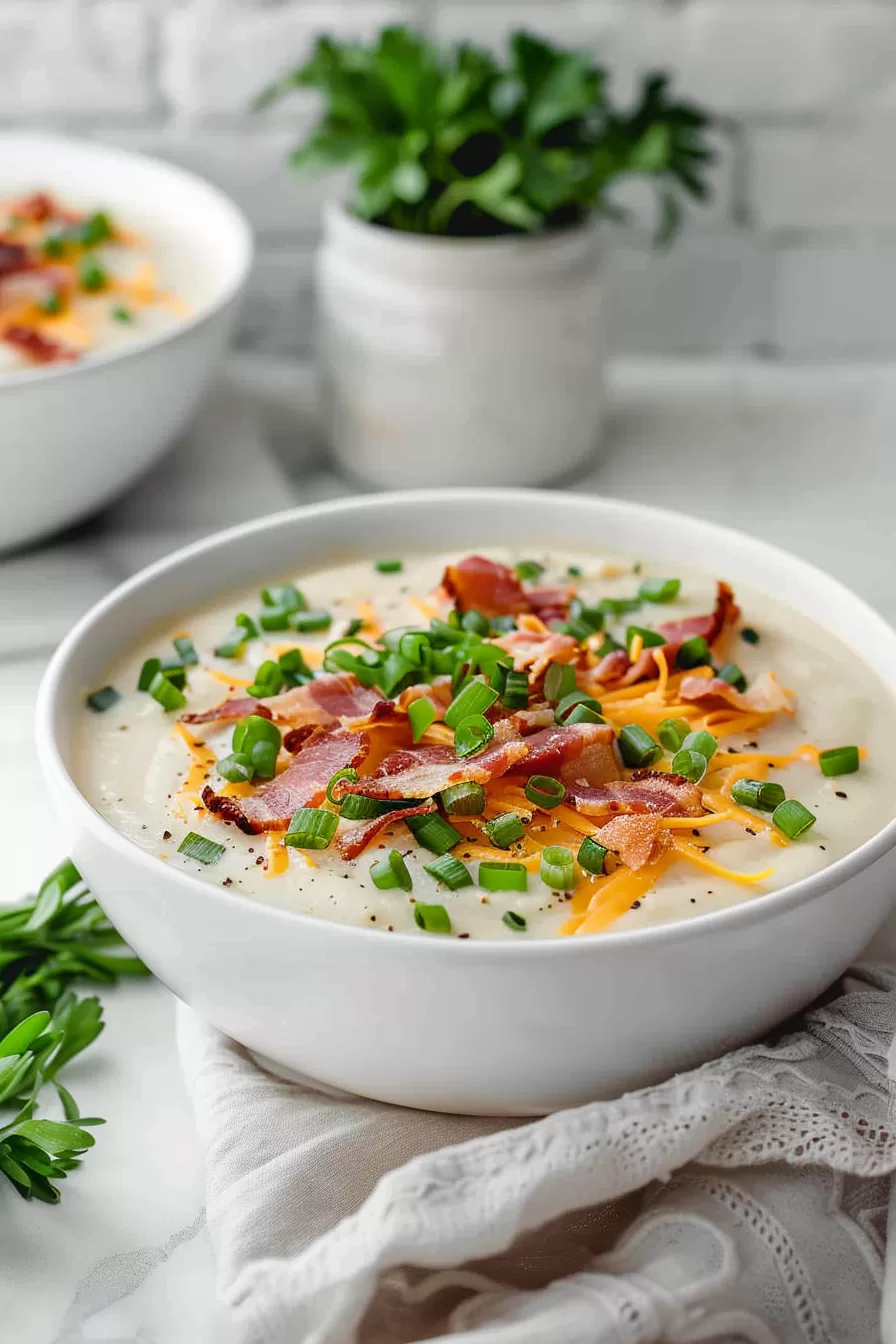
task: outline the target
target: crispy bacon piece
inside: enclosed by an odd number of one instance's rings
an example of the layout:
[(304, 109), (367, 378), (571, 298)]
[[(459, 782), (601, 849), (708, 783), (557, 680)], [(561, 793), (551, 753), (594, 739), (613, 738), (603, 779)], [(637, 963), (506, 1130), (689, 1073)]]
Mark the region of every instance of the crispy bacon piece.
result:
[(573, 784), (568, 789), (568, 800), (582, 815), (599, 817), (622, 813), (649, 813), (665, 816), (699, 817), (704, 811), (701, 792), (697, 785), (678, 775), (659, 771), (640, 770), (630, 778), (590, 785)]
[(30, 270), (35, 265), (28, 250), (24, 245), (0, 238), (0, 280), (17, 273)]
[(370, 716), (378, 702), (385, 701), (382, 692), (375, 688), (363, 687), (353, 675), (346, 673), (323, 675), (270, 699), (267, 703), (275, 718), (289, 723), (292, 728), (307, 725), (327, 726), (342, 721), (345, 727), (359, 727)]
[(309, 739), (284, 771), (246, 797), (216, 795), (209, 785), (203, 790), (202, 799), (208, 810), (249, 834), (285, 829), (298, 808), (315, 806), (323, 800), (331, 776), (340, 769), (359, 766), (369, 750), (369, 741), (366, 734), (337, 729), (318, 733)]
[(527, 752), (520, 764), (514, 767), (515, 771), (528, 775), (537, 774), (557, 775), (578, 765), (582, 769), (587, 769), (588, 763), (593, 761), (592, 751), (601, 747), (612, 753), (614, 731), (609, 724), (580, 723), (572, 725), (547, 727), (523, 739)]
[(526, 756), (528, 751), (527, 740), (519, 738), (506, 742), (493, 742), (485, 751), (466, 759), (458, 758), (450, 747), (428, 746), (400, 750), (387, 756), (373, 775), (343, 787), (342, 793), (357, 793), (380, 799), (427, 798), (459, 782), (473, 781), (485, 784), (504, 774)]
[(42, 365), (76, 361), (79, 357), (78, 352), (43, 336), (37, 331), (23, 325), (13, 325), (6, 328), (0, 335), (1, 339), (24, 355), (31, 363)]
[(740, 710), (767, 713), (794, 713), (793, 705), (785, 690), (779, 685), (773, 673), (767, 672), (758, 677), (746, 692), (741, 692), (721, 678), (685, 677), (680, 684), (679, 693), (682, 700), (692, 702), (730, 705)]
[(227, 699), (221, 703), (203, 711), (186, 713), (180, 716), (180, 721), (193, 725), (201, 725), (235, 720), (253, 714), (268, 719), (273, 717), (267, 704), (249, 696), (241, 696)]
[[(718, 639), (726, 626), (737, 619), (739, 612), (731, 587), (723, 581), (718, 581), (715, 607), (712, 612), (688, 617), (678, 620), (659, 623), (656, 628), (667, 642), (661, 648), (670, 670), (674, 669), (676, 656), (682, 645), (689, 639), (702, 636), (710, 646)], [(626, 686), (656, 675), (658, 671), (653, 648), (645, 648), (634, 663), (628, 664), (628, 659), (619, 684)], [(602, 663), (594, 671), (598, 680), (609, 680), (607, 673), (601, 673)]]
[(388, 812), (379, 817), (361, 822), (338, 833), (335, 842), (335, 847), (342, 858), (348, 860), (356, 859), (379, 833), (386, 827), (401, 821), (410, 816), (420, 816), (435, 812), (437, 808), (435, 803), (428, 800), (420, 805)]
[(11, 213), (21, 220), (30, 223), (45, 223), (56, 214), (56, 204), (51, 195), (43, 191), (36, 191), (25, 197), (16, 200), (11, 208)]
[(616, 817), (601, 827), (599, 835), (600, 843), (618, 855), (620, 861), (632, 870), (636, 871), (657, 860), (672, 843), (671, 834), (662, 827), (661, 819), (657, 816), (647, 815), (624, 815)]
[(511, 655), (515, 671), (527, 671), (533, 682), (542, 676), (551, 662), (572, 663), (578, 655), (578, 645), (573, 637), (558, 632), (514, 630), (493, 641), (495, 645)]
[(72, 271), (60, 266), (24, 267), (4, 272), (2, 258), (3, 249), (0, 245), (0, 304), (7, 309), (27, 303), (38, 304), (55, 294), (66, 298), (71, 294), (73, 287)]
[(617, 649), (609, 652), (602, 657), (593, 670), (593, 678), (599, 682), (607, 682), (615, 680), (624, 675), (631, 664), (625, 649)]
[(556, 588), (539, 588), (525, 589), (514, 571), (510, 567), (478, 555), (470, 555), (456, 565), (447, 567), (442, 580), (442, 586), (460, 611), (477, 610), (487, 617), (532, 613), (545, 622), (564, 619), (567, 613), (572, 589)]
[(567, 588), (547, 588), (525, 589), (530, 610), (546, 624), (554, 620), (564, 621), (568, 613), (569, 603), (574, 590)]

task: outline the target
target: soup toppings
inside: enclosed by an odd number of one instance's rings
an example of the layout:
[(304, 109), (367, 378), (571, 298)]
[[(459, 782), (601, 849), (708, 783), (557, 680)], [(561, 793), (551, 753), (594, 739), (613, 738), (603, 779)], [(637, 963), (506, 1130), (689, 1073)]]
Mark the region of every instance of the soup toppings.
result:
[(160, 288), (146, 242), (102, 210), (88, 213), (73, 209), (40, 190), (22, 198), (0, 201), (0, 344), (9, 358), (4, 366), (15, 367), (71, 363), (100, 346), (110, 344), (110, 332), (125, 332), (140, 333), (141, 313), (148, 308), (165, 308), (182, 316), (188, 309)]
[[(288, 881), (291, 855), (306, 868), (321, 866), (411, 904), (416, 927), (433, 935), (457, 932), (452, 902), (467, 888), (477, 889), (492, 918), (516, 936), (529, 933), (528, 918), (506, 898), (538, 888), (561, 913), (552, 931), (577, 936), (605, 931), (677, 871), (762, 891), (774, 866), (734, 868), (717, 853), (716, 836), (749, 838), (763, 856), (799, 842), (816, 823), (816, 813), (787, 787), (789, 767), (811, 768), (821, 780), (858, 772), (865, 752), (857, 746), (801, 742), (783, 753), (762, 743), (771, 726), (794, 715), (797, 700), (768, 667), (748, 677), (735, 660), (737, 646), (761, 652), (761, 632), (742, 624), (734, 592), (720, 580), (710, 609), (682, 614), (682, 580), (634, 574), (628, 593), (592, 600), (575, 564), (548, 584), (540, 561), (509, 564), (472, 554), (447, 564), (437, 590), (406, 597), (420, 621), (385, 629), (371, 600), (334, 637), (332, 611), (312, 608), (292, 583), (262, 589), (256, 614), (236, 613), (205, 667), (189, 635), (176, 636), (173, 655), (148, 657), (138, 673), (137, 688), (173, 717), (185, 764), (183, 785), (169, 807), (196, 826), (180, 842), (180, 854), (205, 866), (217, 864), (239, 837), (262, 837), (265, 871)], [(227, 687), (218, 704), (190, 708), (190, 677), (213, 675)], [(119, 702), (116, 687), (104, 686), (87, 697), (90, 710), (102, 714)], [(374, 569), (398, 581), (401, 560), (383, 560)], [(251, 662), (250, 680), (220, 668)]]

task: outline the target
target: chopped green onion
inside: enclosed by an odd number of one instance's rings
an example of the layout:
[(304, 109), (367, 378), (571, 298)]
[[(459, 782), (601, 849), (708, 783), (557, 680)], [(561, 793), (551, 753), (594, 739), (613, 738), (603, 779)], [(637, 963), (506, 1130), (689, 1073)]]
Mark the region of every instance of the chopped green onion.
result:
[(247, 694), (258, 699), (268, 698), (277, 695), (281, 690), (285, 681), (284, 673), (280, 663), (270, 660), (266, 660), (256, 669), (254, 682), (247, 689)]
[(516, 617), (506, 614), (496, 616), (491, 619), (491, 627), (493, 632), (497, 634), (502, 634), (507, 633), (516, 629)]
[(576, 690), (576, 675), (575, 668), (571, 665), (555, 662), (551, 662), (546, 672), (544, 683), (544, 696), (549, 701), (559, 701)]
[(390, 559), (378, 559), (374, 565), (375, 570), (382, 574), (400, 573), (403, 569), (403, 560), (394, 558)]
[(710, 732), (702, 731), (691, 732), (686, 736), (682, 744), (683, 749), (698, 752), (708, 762), (713, 758), (718, 746), (718, 741)]
[(86, 704), (93, 712), (100, 713), (105, 712), (121, 699), (120, 693), (110, 684), (86, 695)]
[(289, 612), (302, 611), (307, 610), (307, 603), (303, 594), (292, 583), (262, 588), (260, 595), (262, 603), (265, 607), (284, 609)]
[(278, 751), (281, 744), (281, 732), (271, 720), (260, 715), (251, 714), (238, 720), (233, 730), (232, 747), (235, 752), (250, 752), (253, 745), (258, 741), (267, 741), (276, 746)]
[(653, 578), (646, 578), (641, 583), (639, 589), (639, 595), (642, 600), (654, 603), (670, 603), (677, 597), (681, 587), (681, 580), (676, 578), (669, 579)]
[(625, 643), (626, 649), (630, 649), (633, 641), (639, 635), (644, 648), (659, 647), (667, 643), (666, 639), (658, 631), (645, 627), (631, 625), (626, 628)]
[(250, 757), (255, 774), (261, 779), (272, 779), (276, 773), (276, 765), (278, 753), (278, 749), (273, 743), (265, 741), (255, 742), (251, 750)]
[(620, 729), (617, 741), (624, 763), (631, 768), (650, 767), (662, 754), (662, 748), (643, 728), (636, 724), (629, 724)]
[(404, 858), (398, 850), (392, 849), (387, 856), (387, 860), (396, 880), (398, 887), (407, 892), (411, 891), (413, 887), (413, 880)]
[(716, 676), (731, 685), (737, 690), (742, 692), (746, 690), (747, 686), (747, 679), (741, 668), (736, 663), (726, 663), (717, 671)]
[(463, 613), (461, 617), (461, 628), (471, 633), (486, 637), (489, 635), (491, 629), (489, 620), (479, 612), (475, 610), (470, 610)]
[(571, 565), (567, 567), (567, 576), (579, 578), (583, 576), (583, 571), (581, 567), (576, 565)]
[(606, 722), (605, 718), (586, 704), (577, 704), (566, 717), (564, 721), (564, 726), (573, 726), (580, 723), (602, 723)]
[(218, 760), (216, 766), (217, 773), (229, 782), (238, 783), (251, 782), (255, 775), (255, 770), (251, 759), (248, 755), (233, 753)]
[(599, 657), (602, 658), (611, 652), (623, 650), (623, 645), (607, 634), (597, 651)]
[(134, 315), (132, 310), (122, 305), (114, 305), (111, 310), (111, 317), (114, 322), (121, 324), (130, 324), (134, 322)]
[(138, 691), (148, 691), (153, 680), (161, 668), (161, 661), (157, 658), (151, 658), (146, 660), (143, 664), (138, 678), (137, 687)]
[(504, 912), (502, 918), (502, 922), (514, 931), (525, 931), (527, 927), (527, 923), (526, 918), (514, 911), (509, 910)]
[(475, 754), (485, 749), (494, 738), (494, 727), (482, 714), (473, 714), (466, 717), (460, 722), (455, 730), (454, 746), (456, 754), (460, 757), (467, 757)]
[(424, 870), (438, 880), (444, 883), (453, 891), (473, 884), (473, 877), (466, 865), (449, 853), (445, 853), (424, 866)]
[(464, 643), (465, 636), (458, 627), (437, 618), (432, 618), (430, 622), (430, 636), (434, 643), (439, 647)]
[(741, 639), (751, 645), (757, 645), (760, 641), (760, 635), (754, 628), (748, 627), (744, 627), (740, 633)]
[(431, 659), (432, 653), (432, 646), (428, 635), (420, 631), (412, 630), (401, 633), (396, 650), (403, 658), (416, 667), (425, 667)]
[(569, 605), (569, 614), (573, 621), (581, 623), (590, 628), (592, 633), (597, 633), (603, 629), (605, 617), (604, 612), (598, 607), (590, 607), (584, 604), (580, 598), (574, 596)]
[(577, 856), (578, 861), (581, 867), (588, 872), (597, 875), (603, 874), (605, 869), (605, 861), (608, 850), (590, 837), (585, 837), (580, 846)]
[(290, 618), (295, 614), (286, 607), (264, 607), (257, 619), (258, 626), (263, 630), (269, 632), (277, 632), (289, 629), (291, 622)]
[(384, 660), (381, 668), (379, 681), (384, 694), (388, 697), (392, 696), (421, 680), (420, 669), (398, 653), (389, 653)]
[[(558, 724), (569, 723), (571, 719), (568, 717), (575, 707), (584, 707), (593, 712), (593, 717), (586, 721), (600, 722), (601, 705), (589, 693), (582, 690), (573, 690), (560, 700), (555, 711), (555, 720)], [(582, 721), (579, 717), (575, 722)]]
[(380, 816), (387, 808), (378, 800), (359, 794), (345, 794), (340, 805), (340, 815), (347, 820), (367, 820)]
[(799, 801), (794, 799), (788, 799), (778, 805), (772, 814), (772, 823), (791, 840), (795, 840), (811, 828), (816, 822), (816, 816)]
[(327, 801), (334, 805), (338, 805), (338, 800), (334, 795), (335, 787), (339, 782), (344, 781), (351, 783), (356, 783), (358, 779), (358, 771), (351, 767), (345, 767), (335, 772), (331, 777), (326, 788), (326, 797)]
[(330, 628), (333, 619), (331, 613), (322, 609), (316, 609), (292, 614), (289, 624), (299, 633), (316, 633)]
[(161, 671), (157, 671), (147, 689), (152, 697), (168, 712), (185, 707), (187, 703), (186, 698), (181, 690)]
[(72, 240), (84, 247), (94, 247), (112, 238), (113, 230), (110, 218), (104, 211), (99, 211), (71, 228), (70, 233)]
[(528, 888), (528, 874), (524, 864), (513, 862), (483, 861), (479, 863), (478, 876), (478, 885), (485, 890), (493, 892), (513, 890), (525, 892)]
[(711, 659), (709, 647), (705, 638), (701, 636), (696, 636), (685, 641), (678, 650), (676, 661), (679, 668), (688, 670), (710, 663)]
[(524, 826), (518, 814), (511, 812), (503, 814), (484, 824), (483, 829), (493, 844), (498, 848), (509, 849), (512, 844), (522, 839), (525, 834)]
[(414, 917), (416, 925), (426, 932), (440, 934), (447, 934), (451, 932), (451, 920), (443, 905), (417, 902), (414, 907)]
[(599, 609), (608, 617), (617, 617), (640, 609), (641, 603), (640, 598), (603, 598), (598, 605)]
[(78, 277), (81, 285), (87, 292), (97, 292), (103, 289), (108, 282), (108, 276), (103, 267), (92, 257), (84, 257), (81, 261), (78, 268)]
[(66, 239), (64, 235), (58, 233), (47, 236), (42, 242), (41, 247), (44, 256), (49, 259), (58, 260), (65, 256), (66, 246)]
[(486, 800), (485, 792), (481, 784), (471, 781), (459, 783), (444, 790), (439, 795), (439, 799), (444, 809), (448, 814), (461, 815), (479, 815), (484, 811)]
[(503, 693), (501, 699), (504, 706), (510, 709), (527, 709), (529, 698), (528, 678), (526, 672), (509, 670), (507, 674)]
[(172, 659), (170, 660), (163, 660), (160, 665), (160, 669), (177, 689), (182, 690), (185, 688), (187, 681), (186, 669), (178, 662)]
[(555, 845), (546, 847), (542, 853), (540, 865), (540, 876), (542, 881), (553, 890), (566, 891), (571, 890), (575, 884), (575, 868), (573, 856), (570, 850), (564, 847)]
[(313, 679), (313, 672), (308, 666), (301, 651), (297, 649), (289, 649), (278, 657), (278, 663), (288, 686), (292, 687), (297, 685), (306, 684)]
[(525, 794), (528, 800), (538, 807), (544, 810), (549, 810), (557, 806), (562, 802), (566, 792), (565, 787), (558, 779), (545, 775), (533, 775), (527, 781), (525, 787)]
[(178, 852), (186, 857), (207, 865), (216, 863), (225, 852), (225, 846), (190, 830), (178, 847)]
[(363, 619), (355, 617), (349, 622), (344, 633), (344, 637), (352, 637), (356, 635), (363, 629), (364, 625)]
[(861, 763), (858, 746), (843, 746), (822, 751), (819, 755), (819, 763), (822, 773), (827, 777), (834, 777), (857, 772)]
[(734, 802), (742, 806), (746, 806), (759, 810), (772, 812), (785, 801), (786, 796), (784, 788), (776, 782), (743, 778), (736, 781), (731, 788), (731, 796)]
[(245, 613), (240, 613), (235, 617), (234, 628), (221, 644), (214, 649), (216, 656), (227, 658), (241, 658), (246, 641), (258, 637), (258, 630), (253, 620)]
[(57, 291), (52, 291), (43, 297), (40, 301), (39, 306), (42, 312), (48, 315), (53, 316), (57, 315), (62, 311), (63, 303), (62, 295)]
[(666, 718), (659, 723), (657, 730), (657, 738), (666, 750), (673, 753), (678, 751), (682, 746), (685, 739), (691, 730), (687, 721), (680, 718)]
[(188, 635), (174, 637), (173, 643), (181, 665), (184, 666), (191, 666), (198, 665), (199, 661), (199, 657), (192, 640)]
[(461, 721), (473, 715), (482, 715), (498, 698), (498, 693), (480, 678), (474, 678), (455, 697), (449, 705), (445, 713), (444, 722), (448, 728), (457, 728)]
[(463, 839), (462, 834), (437, 814), (428, 814), (423, 816), (407, 817), (406, 824), (419, 844), (439, 855), (448, 852)]
[(323, 809), (306, 807), (298, 809), (294, 814), (283, 839), (285, 845), (303, 849), (322, 850), (327, 848), (335, 835), (339, 820), (336, 814)]
[(707, 758), (698, 751), (692, 749), (682, 748), (674, 754), (671, 764), (672, 771), (695, 784), (700, 782), (706, 773), (708, 766)]
[(529, 560), (521, 560), (515, 567), (516, 574), (519, 579), (523, 581), (537, 581), (545, 571), (545, 567), (537, 561)]
[(593, 627), (583, 620), (571, 618), (565, 621), (550, 624), (550, 628), (571, 637), (579, 643), (583, 643), (592, 637), (596, 632)]
[(409, 704), (407, 712), (412, 732), (413, 739), (416, 743), (436, 718), (436, 710), (429, 698), (424, 695)]

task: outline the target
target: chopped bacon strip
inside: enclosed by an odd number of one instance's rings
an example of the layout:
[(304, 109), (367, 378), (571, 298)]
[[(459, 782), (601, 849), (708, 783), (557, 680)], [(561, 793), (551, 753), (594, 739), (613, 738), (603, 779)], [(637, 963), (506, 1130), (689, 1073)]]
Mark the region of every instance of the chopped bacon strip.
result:
[(427, 801), (417, 806), (390, 811), (378, 817), (361, 822), (342, 831), (336, 836), (335, 847), (342, 858), (349, 860), (357, 858), (379, 833), (383, 828), (404, 820), (407, 816), (419, 816), (434, 813), (437, 809), (435, 802)]
[(600, 682), (607, 682), (615, 680), (624, 675), (631, 664), (625, 649), (617, 649), (609, 652), (602, 657), (593, 670), (593, 677)]
[(579, 723), (567, 726), (556, 726), (545, 728), (523, 740), (528, 750), (521, 764), (514, 768), (527, 775), (538, 773), (556, 775), (578, 763), (584, 768), (583, 759), (592, 748), (601, 746), (611, 751), (614, 738), (614, 729), (608, 724)]
[[(734, 599), (734, 593), (727, 583), (718, 581), (716, 603), (713, 612), (683, 618), (679, 620), (659, 623), (656, 628), (667, 642), (661, 647), (670, 670), (674, 668), (678, 651), (687, 640), (702, 636), (710, 646), (717, 640), (726, 626), (737, 619), (739, 611)], [(653, 648), (645, 648), (634, 663), (627, 663), (619, 684), (626, 686), (656, 675), (658, 670)], [(606, 674), (601, 675), (601, 664), (594, 672), (598, 680), (610, 680)]]
[(409, 705), (417, 700), (425, 698), (433, 705), (437, 721), (443, 720), (446, 709), (452, 698), (450, 677), (438, 677), (431, 685), (418, 685), (410, 687), (403, 691), (396, 700), (382, 699), (376, 700), (367, 716), (358, 718), (342, 717), (343, 726), (359, 730), (377, 726), (396, 726), (407, 725), (407, 713)]
[(52, 295), (59, 295), (66, 299), (72, 292), (74, 285), (71, 271), (62, 266), (24, 267), (4, 272), (2, 254), (4, 249), (0, 244), (0, 300), (6, 309), (27, 303), (40, 304)]
[(700, 817), (704, 811), (701, 792), (697, 786), (680, 775), (642, 769), (629, 778), (587, 786), (576, 783), (568, 788), (568, 799), (578, 812), (586, 816), (602, 816), (620, 813), (651, 813), (664, 816)]
[(34, 265), (27, 248), (23, 245), (0, 238), (0, 280), (20, 272), (30, 270)]
[(208, 786), (203, 790), (202, 799), (209, 811), (234, 824), (248, 834), (285, 829), (294, 813), (298, 808), (315, 806), (323, 800), (328, 784), (334, 773), (346, 767), (357, 767), (369, 751), (369, 740), (365, 734), (338, 729), (334, 731), (323, 731), (310, 738), (283, 772), (261, 785), (254, 793), (244, 797), (218, 795)]
[(562, 621), (566, 619), (573, 590), (568, 588), (539, 588), (526, 590), (526, 597), (530, 606), (530, 610), (546, 624), (554, 620)]
[(778, 683), (773, 673), (767, 672), (758, 677), (746, 692), (741, 692), (721, 678), (687, 677), (682, 680), (679, 690), (680, 697), (683, 701), (721, 703), (730, 705), (740, 710), (767, 713), (785, 712), (793, 713), (793, 704), (785, 691)]
[(643, 815), (625, 815), (616, 817), (600, 828), (599, 837), (600, 843), (618, 855), (622, 863), (632, 870), (636, 871), (657, 860), (673, 841), (670, 833), (662, 827), (661, 819), (657, 816)]
[(180, 716), (180, 721), (194, 725), (224, 722), (241, 718), (253, 714), (268, 719), (273, 717), (268, 705), (252, 697), (242, 696), (227, 699), (221, 703), (201, 712), (189, 712)]
[(343, 787), (342, 793), (356, 793), (380, 799), (427, 798), (459, 782), (472, 781), (485, 784), (504, 774), (528, 754), (528, 740), (519, 738), (508, 742), (493, 742), (485, 751), (466, 759), (458, 758), (450, 747), (428, 746), (400, 750), (389, 755), (373, 775)]
[(516, 630), (508, 633), (493, 641), (495, 645), (511, 655), (515, 671), (528, 671), (531, 679), (536, 680), (542, 676), (551, 662), (572, 663), (578, 655), (578, 643), (571, 636), (556, 632)]
[(572, 590), (565, 588), (541, 588), (525, 589), (512, 568), (476, 554), (463, 559), (456, 566), (447, 566), (441, 584), (459, 611), (476, 610), (488, 617), (533, 613), (545, 622), (565, 619)]
[(78, 352), (43, 336), (37, 331), (23, 325), (13, 325), (6, 328), (0, 335), (0, 339), (16, 349), (33, 363), (43, 365), (55, 363), (76, 361), (79, 357)]
[(321, 676), (272, 698), (267, 703), (276, 719), (285, 721), (295, 728), (310, 724), (325, 726), (341, 721), (348, 727), (357, 727), (371, 715), (377, 703), (384, 700), (382, 692), (375, 688), (362, 686), (352, 674), (340, 673)]
[(56, 205), (52, 196), (43, 191), (36, 191), (25, 197), (16, 200), (11, 207), (11, 213), (18, 218), (29, 223), (45, 223), (56, 214)]

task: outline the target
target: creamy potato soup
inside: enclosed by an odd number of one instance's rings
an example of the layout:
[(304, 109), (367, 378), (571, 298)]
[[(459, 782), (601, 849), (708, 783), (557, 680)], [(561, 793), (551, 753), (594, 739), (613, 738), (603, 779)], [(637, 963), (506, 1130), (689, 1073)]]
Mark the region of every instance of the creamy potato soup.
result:
[(891, 768), (876, 747), (896, 732), (893, 697), (870, 668), (828, 631), (769, 598), (669, 564), (557, 552), (517, 554), (490, 550), (478, 556), (450, 554), (361, 561), (244, 589), (153, 632), (109, 670), (107, 685), (86, 690), (77, 748), (77, 778), (89, 801), (123, 834), (163, 862), (251, 899), (381, 932), (496, 939), (598, 934), (679, 920), (751, 899), (826, 867), (876, 833), (893, 815)]
[(47, 365), (72, 363), (164, 333), (194, 311), (182, 296), (168, 289), (170, 267), (166, 259), (158, 260), (159, 247), (106, 211), (77, 209), (42, 190), (26, 196), (0, 201), (0, 374)]

